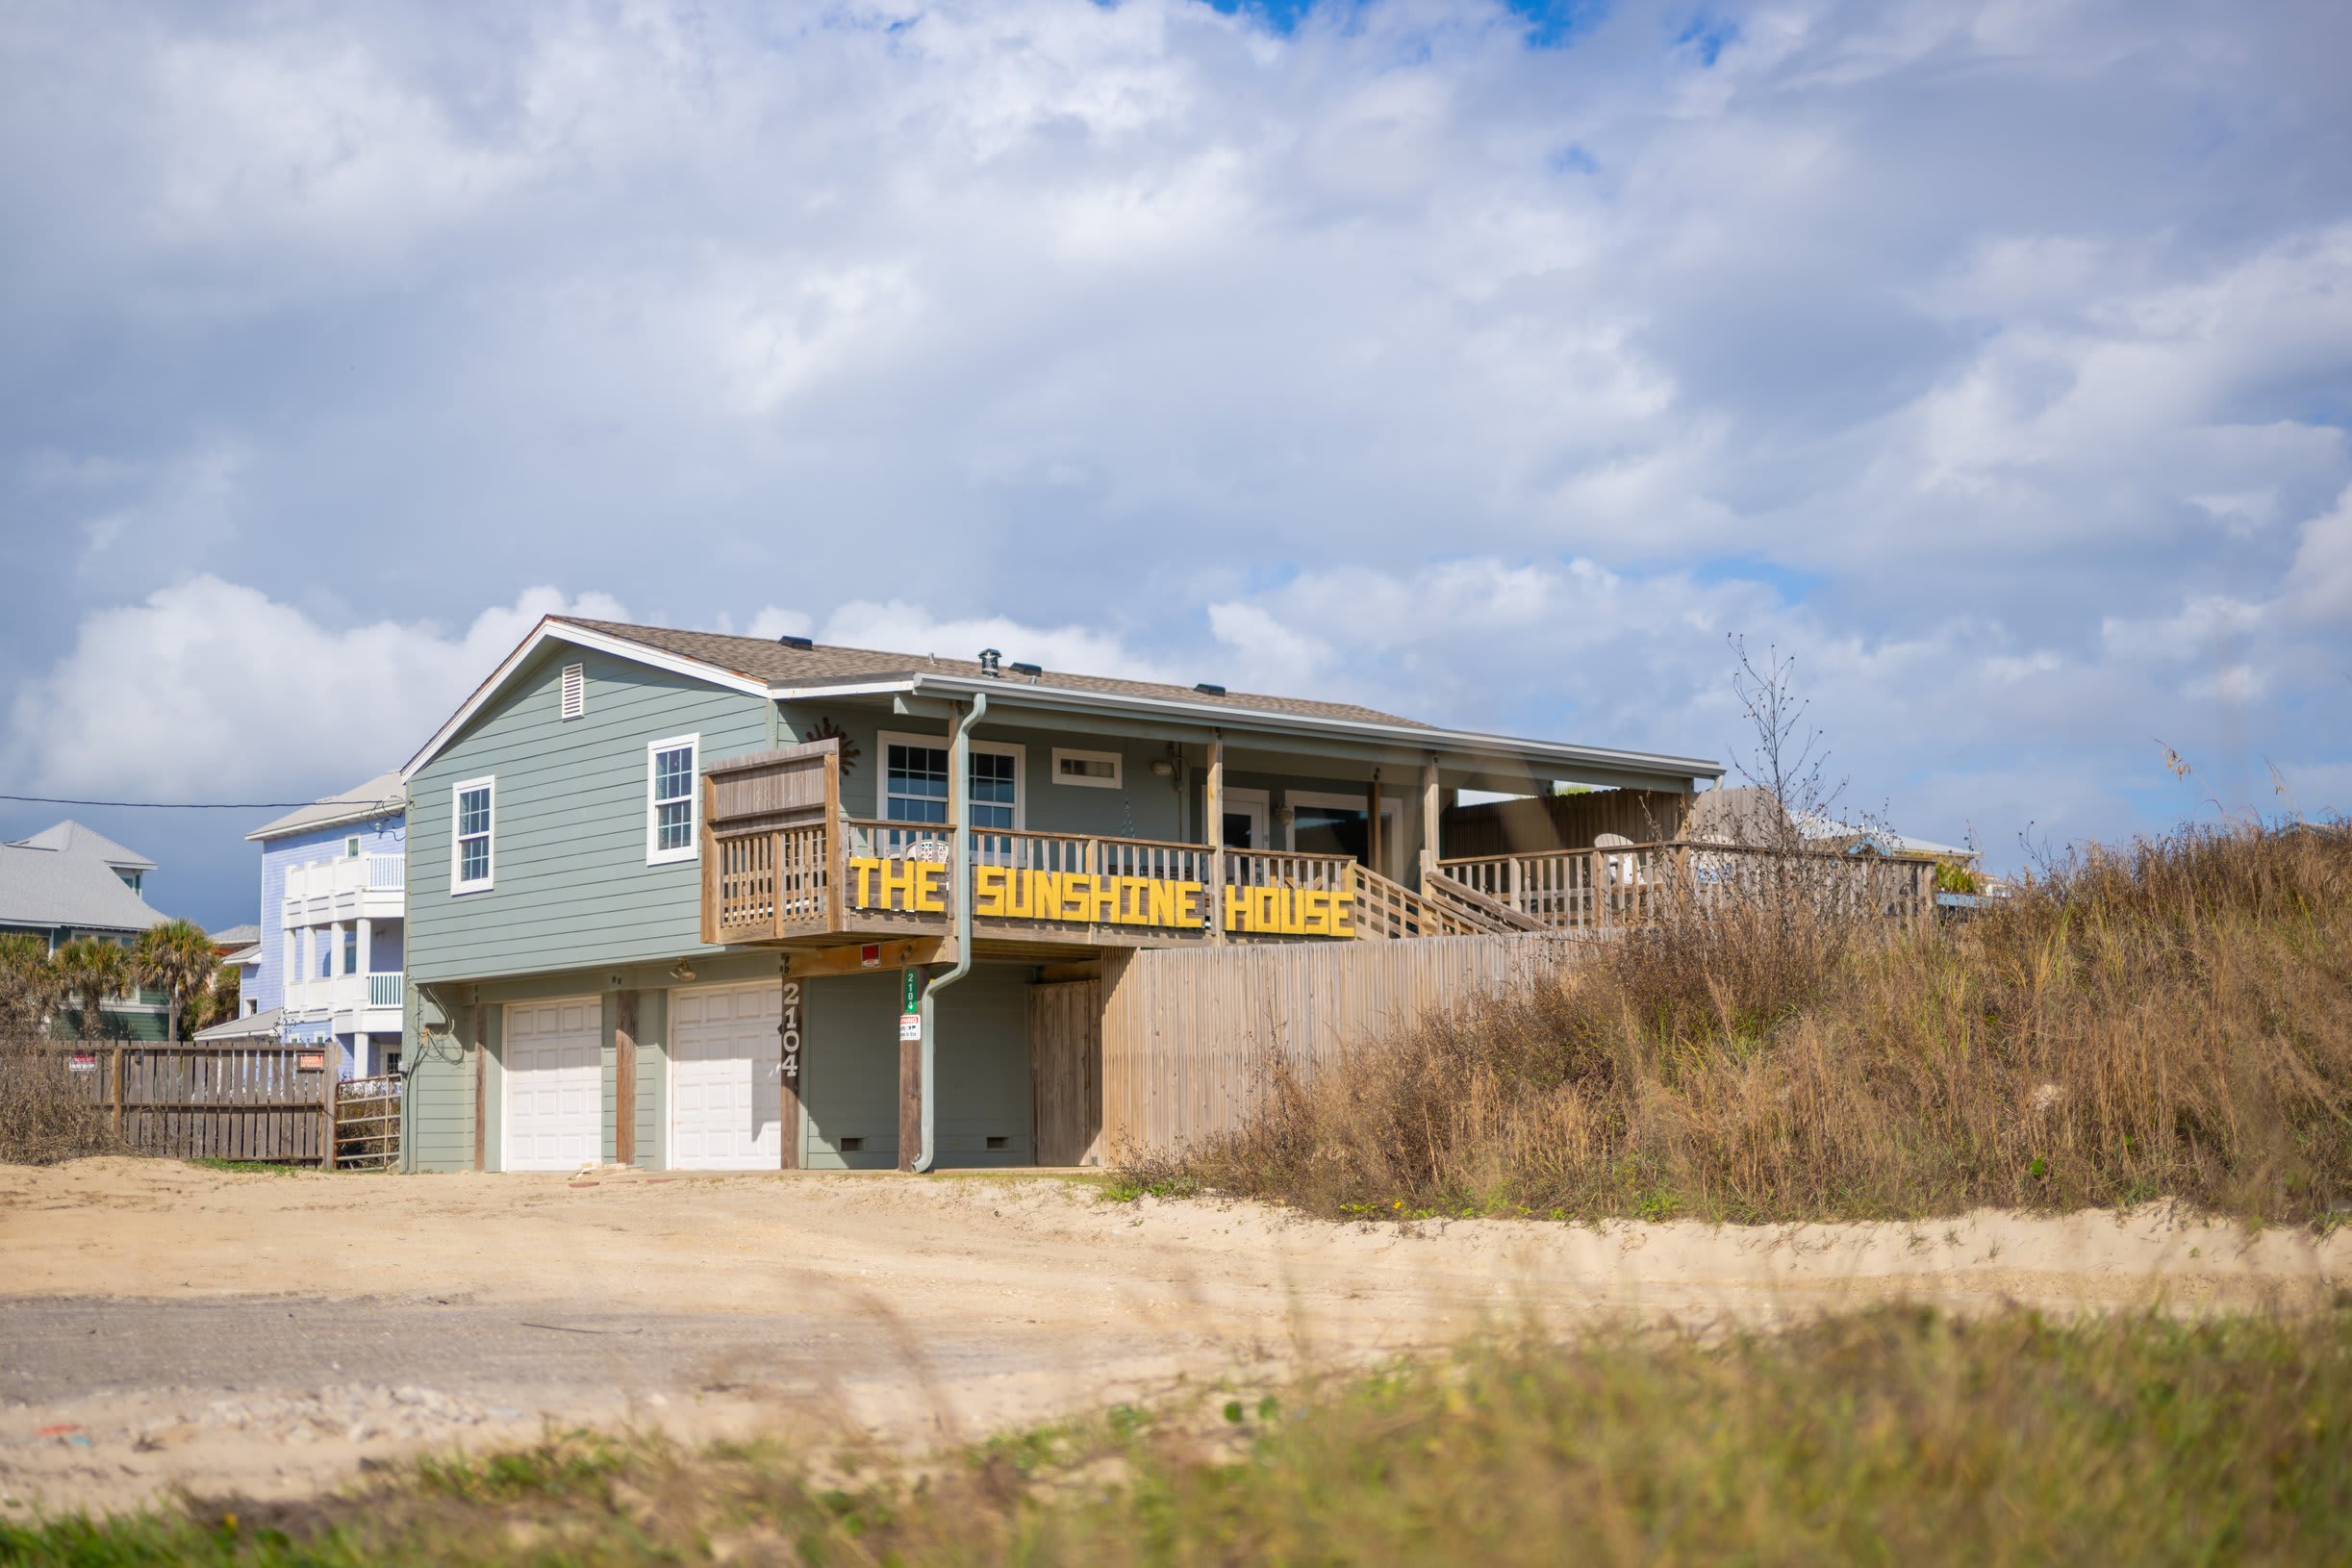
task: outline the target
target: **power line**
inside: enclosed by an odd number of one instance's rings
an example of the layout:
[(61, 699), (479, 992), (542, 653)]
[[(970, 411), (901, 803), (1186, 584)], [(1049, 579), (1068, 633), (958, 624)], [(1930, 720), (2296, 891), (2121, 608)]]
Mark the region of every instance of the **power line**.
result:
[(370, 805), (393, 805), (395, 800), (367, 801), (352, 800), (324, 801), (316, 799), (297, 801), (262, 802), (164, 802), (111, 800), (37, 797), (25, 795), (0, 794), (0, 801), (70, 806), (166, 810), (239, 810), (291, 809), (321, 805), (357, 807)]

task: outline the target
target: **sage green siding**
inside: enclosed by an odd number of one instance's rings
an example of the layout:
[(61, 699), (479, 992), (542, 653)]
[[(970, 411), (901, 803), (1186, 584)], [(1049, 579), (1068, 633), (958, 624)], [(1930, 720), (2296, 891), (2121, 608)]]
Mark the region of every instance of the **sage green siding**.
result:
[[(896, 971), (810, 981), (804, 1040), (802, 1164), (811, 1170), (893, 1169), (899, 1160), (897, 1096), (901, 976)], [(980, 964), (936, 1000), (935, 1164), (944, 1168), (1033, 1164), (1027, 1031), (1028, 965)], [(844, 1137), (860, 1139), (859, 1150), (843, 1151)], [(1003, 1150), (986, 1148), (991, 1136), (1005, 1139)]]
[(412, 1064), (405, 1091), (407, 1164), (411, 1170), (446, 1172), (471, 1169), (474, 1110), (472, 1042), (456, 1040), (442, 1013), (411, 985), (404, 1036), (404, 1063)]
[[(899, 974), (896, 972), (812, 980), (807, 985), (803, 1043), (803, 1166), (820, 1170), (889, 1170), (898, 1163), (897, 1097), (898, 1048), (896, 1021), (899, 1010)], [(860, 1140), (859, 1150), (846, 1151), (839, 1146), (846, 1137)]]
[[(695, 860), (646, 866), (647, 746), (657, 740), (698, 733), (702, 764), (767, 746), (771, 721), (766, 700), (582, 649), (551, 645), (443, 751), (409, 781), (407, 969), (413, 983), (439, 984), (715, 951), (699, 942), (700, 865)], [(456, 896), (450, 893), (453, 785), (484, 776), (495, 778), (492, 888)], [(586, 666), (585, 714), (572, 721), (561, 719), (557, 687), (564, 664)]]

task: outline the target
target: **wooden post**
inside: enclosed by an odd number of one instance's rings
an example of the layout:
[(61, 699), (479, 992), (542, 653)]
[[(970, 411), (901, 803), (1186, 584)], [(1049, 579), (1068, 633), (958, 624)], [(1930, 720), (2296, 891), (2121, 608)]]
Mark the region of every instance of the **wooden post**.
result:
[[(847, 834), (844, 828), (841, 797), (841, 760), (837, 745), (823, 755), (823, 816), (826, 863), (824, 903), (827, 929), (838, 932), (847, 926)], [(776, 922), (780, 936), (782, 921), (780, 898)]]
[(1437, 868), (1439, 858), (1442, 806), (1439, 761), (1434, 753), (1425, 761), (1422, 772), (1422, 838), (1421, 868), (1425, 878)]
[(1608, 858), (1596, 848), (1591, 855), (1591, 874), (1597, 925), (1604, 930), (1609, 926), (1611, 896), (1607, 881)]
[(781, 1067), (780, 1113), (780, 1168), (790, 1171), (801, 1167), (803, 1082), (807, 1071), (805, 982), (786, 973), (781, 981), (781, 1002), (778, 1031)]
[(615, 995), (615, 1163), (624, 1168), (635, 1164), (637, 1046), (641, 994), (635, 990), (621, 990)]
[(1376, 767), (1373, 771), (1367, 789), (1367, 837), (1365, 858), (1365, 866), (1377, 873), (1384, 874), (1382, 869), (1381, 843), (1380, 780), (1379, 770)]
[(321, 1105), (323, 1120), (323, 1135), (320, 1159), (322, 1170), (333, 1172), (337, 1167), (337, 1144), (338, 1140), (337, 1106), (341, 1048), (339, 1042), (329, 1037), (320, 1052), (322, 1083)]
[[(920, 1038), (909, 1038), (901, 1025), (898, 1049), (898, 1171), (911, 1173), (921, 1145), (922, 1062)], [(912, 968), (902, 973), (902, 986), (921, 987), (923, 977)], [(894, 1014), (894, 1018), (904, 1018), (903, 995), (900, 1007)]]
[(1203, 813), (1210, 852), (1210, 884), (1206, 898), (1212, 944), (1223, 944), (1226, 940), (1225, 921), (1226, 871), (1224, 836), (1224, 763), (1221, 731), (1213, 731), (1208, 746)]
[(721, 875), (712, 823), (716, 803), (716, 781), (706, 771), (699, 781), (700, 818), (698, 851), (701, 886), (700, 897), (700, 939), (705, 944), (716, 944), (719, 939), (719, 898)]
[(110, 1085), (111, 1118), (114, 1136), (119, 1141), (124, 1134), (124, 1048), (116, 1046), (110, 1051)]

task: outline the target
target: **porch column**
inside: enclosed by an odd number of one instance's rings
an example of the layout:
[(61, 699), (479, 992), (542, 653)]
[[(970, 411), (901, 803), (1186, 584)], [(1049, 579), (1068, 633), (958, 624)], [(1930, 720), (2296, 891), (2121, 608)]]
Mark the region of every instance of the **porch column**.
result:
[(1224, 765), (1221, 731), (1213, 731), (1208, 745), (1203, 811), (1210, 852), (1210, 885), (1206, 899), (1212, 943), (1223, 944), (1226, 940), (1225, 922), (1226, 872), (1224, 837)]
[(1375, 766), (1367, 789), (1367, 805), (1366, 866), (1377, 873), (1385, 874), (1382, 869), (1380, 770)]
[[(356, 944), (355, 966), (357, 974), (364, 977), (371, 975), (371, 918), (362, 917), (356, 921)], [(368, 1000), (362, 1003), (367, 1005), (373, 994), (370, 989)]]
[(1422, 771), (1422, 847), (1420, 862), (1426, 884), (1426, 876), (1437, 869), (1440, 850), (1440, 833), (1442, 807), (1439, 762), (1435, 754), (1431, 754), (1425, 762)]

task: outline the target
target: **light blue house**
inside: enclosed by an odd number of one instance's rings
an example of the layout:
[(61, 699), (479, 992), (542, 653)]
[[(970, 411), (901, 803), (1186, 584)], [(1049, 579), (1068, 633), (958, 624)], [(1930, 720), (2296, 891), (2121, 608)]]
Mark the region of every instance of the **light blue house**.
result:
[(344, 1076), (367, 1076), (398, 1070), (406, 950), (406, 810), (400, 776), (392, 771), (279, 818), (247, 835), (263, 847), (258, 943), (239, 955), (246, 1016), (201, 1032), (200, 1040), (268, 1034), (297, 1042), (338, 1042)]

